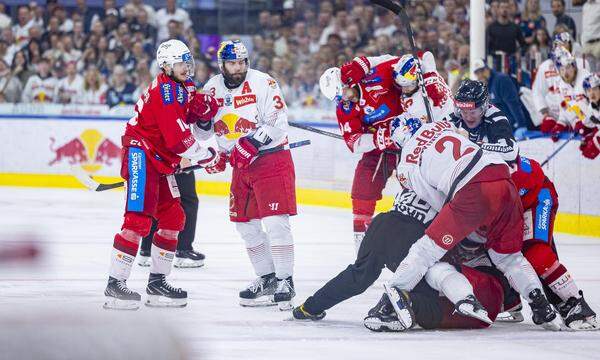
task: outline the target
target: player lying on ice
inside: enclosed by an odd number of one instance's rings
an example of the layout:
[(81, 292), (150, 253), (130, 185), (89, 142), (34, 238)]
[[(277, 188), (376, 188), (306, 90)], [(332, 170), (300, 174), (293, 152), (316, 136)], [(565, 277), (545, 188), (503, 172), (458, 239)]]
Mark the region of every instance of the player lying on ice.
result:
[(146, 292), (148, 296), (146, 306), (179, 307), (187, 305), (187, 292), (168, 283), (165, 278), (170, 272), (177, 244), (178, 234), (184, 227), (185, 215), (180, 203), (179, 194), (173, 174), (178, 168), (198, 164), (209, 168), (219, 162), (219, 155), (214, 149), (202, 147), (191, 132), (189, 124), (210, 118), (214, 113), (210, 105), (213, 100), (202, 94), (196, 93), (193, 81), (194, 60), (187, 46), (179, 40), (170, 40), (159, 44), (156, 59), (161, 71), (135, 105), (135, 116), (129, 120), (122, 141), (123, 150), (121, 175), (127, 182), (127, 197), (123, 224), (120, 232), (115, 235), (111, 259), (108, 284), (105, 290), (106, 301), (104, 307), (108, 309), (139, 309), (141, 298), (140, 294), (129, 289), (126, 284), (142, 237), (147, 236), (150, 231), (153, 217), (158, 221), (158, 229), (153, 237), (151, 251), (152, 263)]
[[(331, 280), (292, 312), (295, 319), (302, 320), (320, 320), (324, 318), (326, 310), (347, 299), (362, 293), (376, 281), (384, 267), (394, 272), (400, 263), (407, 255), (412, 245), (420, 238), (437, 213), (426, 202), (416, 196), (414, 192), (404, 189), (396, 197), (393, 210), (376, 216), (369, 227), (360, 248), (356, 261)], [(489, 326), (501, 309), (504, 296), (504, 288), (508, 289), (500, 273), (490, 267), (482, 268), (455, 267), (445, 262), (439, 262), (430, 269), (425, 276), (410, 293), (414, 321), (425, 329), (444, 328), (483, 328)], [(370, 311), (364, 322), (365, 326), (374, 331), (401, 331), (406, 329), (396, 316), (392, 306), (385, 293), (378, 304)], [(446, 296), (440, 298), (440, 292)]]
[[(566, 326), (575, 330), (589, 330), (598, 328), (594, 313), (584, 299), (572, 276), (559, 260), (553, 236), (553, 227), (558, 207), (558, 195), (553, 184), (545, 175), (540, 165), (534, 160), (519, 155), (518, 145), (513, 135), (509, 122), (502, 112), (494, 106), (489, 104), (487, 88), (482, 82), (465, 79), (460, 85), (455, 96), (456, 111), (450, 115), (450, 119), (456, 127), (468, 133), (469, 139), (479, 145), (484, 151), (499, 154), (511, 167), (511, 178), (517, 187), (524, 210), (523, 254), (533, 267), (541, 281), (548, 299), (558, 310)], [(500, 314), (498, 321), (522, 321), (523, 317), (520, 313), (521, 304), (519, 300), (514, 305), (505, 307), (511, 314)], [(480, 233), (470, 235), (478, 237), (484, 236)]]

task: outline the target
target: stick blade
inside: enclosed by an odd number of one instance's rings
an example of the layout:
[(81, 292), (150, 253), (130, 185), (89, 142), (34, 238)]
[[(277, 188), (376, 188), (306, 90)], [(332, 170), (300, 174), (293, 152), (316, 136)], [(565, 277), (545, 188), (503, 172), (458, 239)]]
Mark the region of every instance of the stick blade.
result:
[(99, 191), (100, 184), (90, 177), (81, 167), (81, 166), (80, 166), (75, 165), (71, 166), (71, 172), (76, 179), (83, 185), (87, 188), (92, 191)]

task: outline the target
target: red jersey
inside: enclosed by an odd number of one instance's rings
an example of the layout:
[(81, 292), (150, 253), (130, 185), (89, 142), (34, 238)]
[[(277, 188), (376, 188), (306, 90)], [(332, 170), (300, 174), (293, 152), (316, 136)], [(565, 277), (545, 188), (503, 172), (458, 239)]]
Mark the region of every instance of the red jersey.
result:
[[(359, 99), (358, 103), (343, 101), (338, 104), (336, 112), (338, 122), (345, 141), (352, 152), (368, 152), (374, 150), (379, 152), (371, 138), (379, 127), (387, 127), (392, 118), (402, 113), (401, 98), (401, 90), (395, 86), (393, 76), (393, 66), (397, 61), (396, 57), (372, 68), (357, 86), (359, 90)], [(370, 135), (365, 138), (365, 134)]]
[(557, 201), (557, 196), (553, 184), (545, 175), (539, 163), (532, 159), (526, 158), (521, 156), (516, 160), (517, 170), (512, 173), (511, 177), (519, 192), (524, 210), (530, 209), (537, 205), (539, 196), (542, 189), (549, 189), (551, 194), (555, 201)]
[(188, 111), (188, 105), (195, 92), (195, 86), (191, 79), (182, 84), (174, 81), (162, 72), (156, 77), (137, 102), (135, 106), (135, 116), (127, 123), (123, 146), (138, 146), (142, 148), (158, 170), (165, 174), (171, 174), (178, 166), (181, 158), (178, 154), (183, 153), (196, 142), (188, 125), (185, 121)]

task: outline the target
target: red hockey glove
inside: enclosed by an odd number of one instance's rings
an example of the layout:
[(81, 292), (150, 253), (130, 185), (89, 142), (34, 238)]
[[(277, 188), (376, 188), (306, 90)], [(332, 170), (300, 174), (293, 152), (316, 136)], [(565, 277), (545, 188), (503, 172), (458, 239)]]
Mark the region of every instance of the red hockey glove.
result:
[(235, 132), (246, 133), (250, 132), (252, 130), (256, 129), (256, 123), (254, 123), (244, 118), (239, 118), (235, 125)]
[(214, 167), (220, 160), (220, 156), (218, 152), (213, 148), (208, 146), (207, 150), (211, 153), (211, 156), (205, 159), (198, 161), (197, 164), (205, 168)]
[(373, 141), (376, 148), (383, 151), (390, 148), (395, 145), (391, 139), (391, 133), (389, 127), (380, 127), (377, 132), (373, 134)]
[(584, 121), (577, 121), (574, 127), (574, 131), (577, 133), (581, 136), (585, 138), (586, 136), (594, 131), (594, 128), (590, 128), (584, 125), (583, 122)]
[(443, 86), (440, 82), (439, 78), (435, 72), (430, 72), (423, 75), (423, 79), (427, 95), (432, 101), (432, 105), (436, 107), (440, 107), (446, 102), (448, 98), (448, 94)]
[(368, 60), (365, 56), (355, 58), (352, 62), (348, 62), (341, 66), (341, 79), (342, 83), (352, 86), (356, 84), (363, 79), (370, 69), (370, 64)]
[(198, 92), (193, 97), (188, 106), (188, 114), (186, 118), (186, 123), (190, 124), (198, 122), (207, 122), (211, 121), (216, 114), (219, 107), (217, 102), (215, 98), (207, 94), (202, 93)]
[(586, 139), (585, 144), (582, 144), (580, 148), (584, 157), (591, 159), (595, 159), (600, 153), (600, 135), (596, 132), (594, 135)]
[(218, 160), (213, 166), (209, 166), (204, 168), (207, 173), (212, 174), (219, 173), (225, 171), (228, 159), (228, 157), (226, 153), (219, 152), (218, 155), (219, 159)]
[(235, 145), (232, 151), (229, 159), (231, 166), (239, 169), (243, 169), (247, 168), (250, 164), (252, 160), (258, 153), (258, 147), (254, 145), (248, 137), (241, 137)]
[(561, 123), (557, 122), (555, 126), (552, 128), (551, 133), (551, 138), (553, 142), (557, 142), (559, 139), (560, 134), (569, 130), (568, 126)]
[(220, 120), (219, 120), (215, 122), (213, 127), (214, 131), (217, 136), (223, 136), (230, 133), (229, 129), (227, 125), (224, 121)]
[(547, 134), (551, 133), (552, 129), (554, 128), (557, 123), (556, 119), (550, 116), (546, 115), (543, 119), (540, 128), (541, 132)]

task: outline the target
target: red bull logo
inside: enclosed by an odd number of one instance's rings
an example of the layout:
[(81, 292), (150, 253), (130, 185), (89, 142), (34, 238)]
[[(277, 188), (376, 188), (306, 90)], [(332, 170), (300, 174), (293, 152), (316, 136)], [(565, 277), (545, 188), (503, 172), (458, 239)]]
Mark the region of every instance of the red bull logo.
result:
[(58, 163), (66, 162), (70, 165), (80, 164), (83, 169), (89, 173), (94, 173), (101, 169), (103, 165), (112, 166), (114, 161), (119, 159), (121, 154), (121, 147), (97, 130), (93, 129), (85, 129), (78, 137), (74, 138), (59, 146), (55, 146), (56, 140), (52, 136), (50, 139), (50, 150), (55, 153), (54, 157), (48, 164), (52, 166)]

